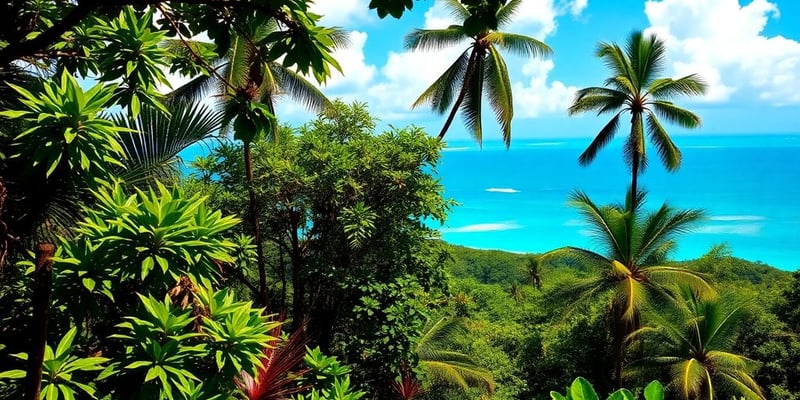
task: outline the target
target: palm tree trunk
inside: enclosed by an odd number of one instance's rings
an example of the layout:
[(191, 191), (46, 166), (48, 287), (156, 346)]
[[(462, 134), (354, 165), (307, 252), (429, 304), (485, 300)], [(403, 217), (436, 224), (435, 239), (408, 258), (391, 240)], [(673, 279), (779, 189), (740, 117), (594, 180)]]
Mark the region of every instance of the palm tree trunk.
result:
[(461, 89), (452, 109), (447, 119), (438, 136), (438, 140), (442, 140), (449, 128), (459, 108), (465, 97), (469, 83), (475, 67), (475, 60), (477, 56), (477, 49), (473, 48), (468, 62), (468, 66), (464, 76)]
[(256, 247), (257, 257), (257, 261), (259, 276), (259, 295), (261, 304), (267, 305), (266, 269), (263, 250), (263, 246), (260, 229), (258, 221), (258, 209), (256, 195), (253, 185), (254, 180), (252, 159), (250, 143), (245, 141), (244, 146), (244, 159), (249, 199), (249, 217)]

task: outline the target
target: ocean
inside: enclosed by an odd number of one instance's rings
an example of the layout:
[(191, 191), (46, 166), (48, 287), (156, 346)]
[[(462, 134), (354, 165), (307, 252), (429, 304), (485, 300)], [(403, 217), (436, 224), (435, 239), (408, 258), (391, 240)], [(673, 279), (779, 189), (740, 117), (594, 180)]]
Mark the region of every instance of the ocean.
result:
[[(436, 171), (444, 187), (445, 195), (460, 203), (452, 211), (445, 225), (440, 228), (442, 238), (449, 243), (484, 249), (497, 249), (515, 252), (543, 252), (567, 245), (601, 251), (576, 209), (567, 206), (568, 193), (575, 190), (585, 191), (597, 204), (622, 203), (630, 180), (628, 169), (622, 161), (622, 136), (600, 152), (595, 162), (585, 168), (578, 165), (577, 158), (590, 142), (591, 138), (547, 139), (514, 139), (509, 151), (499, 142), (484, 142), (482, 149), (474, 141), (449, 141)], [(683, 154), (682, 167), (675, 173), (665, 172), (653, 147), (648, 147), (649, 165), (640, 179), (640, 188), (649, 191), (645, 208), (654, 209), (666, 202), (673, 207), (703, 209), (707, 216), (693, 231), (679, 237), (673, 259), (682, 260), (700, 257), (716, 244), (727, 244), (734, 256), (767, 264), (785, 270), (800, 270), (800, 134), (764, 135), (680, 135), (672, 138)], [(206, 145), (195, 145), (180, 155), (188, 162), (198, 154), (208, 151)]]
[[(441, 230), (444, 241), (469, 247), (520, 252), (542, 252), (564, 246), (601, 250), (577, 211), (567, 205), (568, 194), (574, 190), (585, 191), (596, 204), (622, 203), (630, 180), (629, 172), (622, 159), (622, 137), (609, 144), (590, 166), (578, 166), (577, 158), (590, 142), (590, 138), (515, 140), (507, 151), (500, 142), (487, 142), (481, 150), (474, 142), (449, 142), (438, 170), (446, 195), (460, 203)], [(785, 270), (800, 270), (800, 135), (682, 136), (672, 138), (683, 154), (682, 168), (674, 173), (665, 172), (652, 146), (648, 148), (649, 165), (639, 180), (640, 187), (648, 191), (646, 209), (656, 209), (665, 201), (673, 207), (703, 209), (708, 217), (690, 232), (679, 237), (674, 260), (699, 258), (715, 244), (727, 244), (734, 256), (764, 263)]]

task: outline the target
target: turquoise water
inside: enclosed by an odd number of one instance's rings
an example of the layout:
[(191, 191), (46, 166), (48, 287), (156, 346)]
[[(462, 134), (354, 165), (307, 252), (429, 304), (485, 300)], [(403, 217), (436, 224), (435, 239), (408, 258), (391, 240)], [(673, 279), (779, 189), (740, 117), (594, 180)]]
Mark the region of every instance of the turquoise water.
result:
[[(587, 227), (576, 211), (565, 204), (570, 191), (577, 189), (584, 191), (598, 204), (622, 202), (630, 179), (622, 160), (621, 139), (612, 142), (589, 167), (579, 167), (576, 159), (591, 139), (575, 139), (514, 140), (510, 150), (505, 150), (500, 143), (486, 142), (482, 150), (473, 142), (450, 142), (443, 155), (438, 171), (447, 196), (460, 202), (441, 231), (445, 241), (470, 247), (521, 252), (541, 252), (568, 245), (596, 249)], [(665, 201), (675, 207), (704, 209), (709, 217), (693, 231), (680, 237), (674, 259), (689, 259), (701, 256), (714, 244), (727, 243), (735, 256), (768, 264), (786, 270), (800, 270), (800, 134), (794, 135), (678, 136), (673, 139), (683, 153), (682, 168), (675, 174), (665, 173), (651, 148), (649, 166), (640, 180), (641, 187), (649, 191), (647, 208), (655, 208)], [(181, 154), (186, 161), (207, 150), (206, 146), (196, 146)]]
[[(472, 247), (520, 252), (540, 252), (567, 245), (597, 249), (588, 229), (575, 209), (565, 205), (569, 192), (575, 189), (583, 190), (598, 204), (622, 202), (630, 179), (622, 160), (621, 139), (612, 142), (589, 167), (580, 167), (575, 161), (591, 139), (564, 139), (515, 140), (507, 151), (498, 143), (485, 143), (482, 151), (472, 142), (450, 142), (438, 171), (447, 195), (460, 203), (442, 230), (442, 236), (448, 242)], [(649, 166), (640, 180), (640, 186), (649, 191), (647, 208), (655, 208), (665, 201), (676, 207), (704, 209), (709, 216), (693, 232), (680, 237), (674, 259), (689, 259), (701, 256), (714, 244), (727, 243), (735, 256), (789, 270), (800, 270), (800, 135), (739, 136), (678, 136), (673, 139), (683, 153), (682, 168), (676, 173), (667, 173), (651, 148)]]

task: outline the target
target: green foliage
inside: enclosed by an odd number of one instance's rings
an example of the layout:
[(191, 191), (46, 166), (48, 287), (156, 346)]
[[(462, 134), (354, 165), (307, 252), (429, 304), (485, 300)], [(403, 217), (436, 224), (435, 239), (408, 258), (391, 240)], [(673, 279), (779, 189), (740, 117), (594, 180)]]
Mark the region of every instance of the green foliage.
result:
[(374, 134), (375, 121), (363, 104), (348, 105), (336, 102), (316, 119), (294, 132), (281, 131), (277, 143), (259, 139), (252, 144), (254, 185), (246, 186), (245, 169), (240, 145), (224, 143), (214, 150), (214, 159), (203, 163), (207, 167), (188, 184), (199, 192), (210, 196), (211, 203), (230, 213), (249, 208), (248, 187), (253, 187), (258, 201), (259, 219), (265, 238), (264, 252), (271, 255), (269, 263), (276, 266), (271, 277), (274, 309), (286, 306), (296, 324), (309, 317), (309, 330), (316, 332), (319, 346), (355, 366), (353, 379), (372, 385), (386, 387), (386, 382), (397, 375), (401, 361), (409, 358), (412, 340), (419, 335), (425, 320), (425, 311), (443, 289), (445, 251), (441, 243), (427, 239), (438, 235), (426, 222), (445, 219), (452, 202), (443, 198), (439, 181), (434, 173), (442, 144), (419, 129), (411, 127)]
[(155, 88), (158, 84), (169, 85), (163, 70), (168, 66), (168, 53), (160, 44), (166, 37), (165, 32), (152, 30), (153, 8), (138, 16), (133, 7), (124, 7), (117, 18), (107, 21), (97, 18), (92, 28), (98, 31), (105, 39), (103, 44), (97, 51), (100, 61), (98, 67), (101, 72), (100, 80), (106, 82), (122, 81), (121, 85), (117, 87), (114, 96), (115, 102), (127, 108), (130, 116), (136, 119), (143, 106), (155, 108), (167, 114), (167, 109), (160, 101)]
[[(235, 260), (228, 253), (234, 249), (233, 243), (223, 238), (223, 234), (238, 223), (237, 219), (208, 209), (203, 198), (199, 196), (185, 197), (179, 187), (169, 189), (158, 183), (158, 190), (138, 191), (128, 196), (120, 182), (97, 190), (97, 206), (86, 210), (86, 219), (77, 230), (80, 235), (79, 240), (63, 242), (65, 254), (62, 259), (66, 267), (60, 276), (67, 281), (80, 282), (84, 289), (92, 292), (100, 282), (93, 278), (102, 276), (106, 279), (114, 279), (117, 285), (132, 281), (147, 281), (149, 285), (142, 288), (147, 293), (162, 292), (171, 286), (181, 276), (186, 275), (196, 282), (202, 279), (216, 280), (219, 274), (218, 263), (230, 263)], [(69, 282), (64, 282), (65, 287), (71, 287)]]
[(371, 374), (380, 374), (386, 376), (396, 376), (402, 373), (400, 369), (407, 360), (415, 359), (414, 342), (422, 333), (427, 315), (425, 294), (422, 288), (415, 280), (407, 278), (398, 278), (395, 282), (385, 283), (373, 283), (360, 288), (361, 295), (360, 303), (353, 308), (353, 318), (361, 323), (353, 327), (354, 336), (345, 342), (346, 350), (351, 354), (360, 354), (359, 365), (363, 368), (369, 370)]
[[(103, 364), (110, 360), (106, 358), (93, 356), (81, 358), (73, 354), (74, 347), (73, 342), (77, 333), (77, 327), (72, 327), (60, 340), (55, 350), (50, 346), (46, 344), (42, 369), (42, 378), (41, 399), (46, 400), (57, 400), (61, 395), (65, 400), (74, 399), (84, 393), (94, 399), (96, 390), (94, 385), (83, 383), (92, 381), (80, 379), (88, 377), (87, 372), (96, 372), (104, 369)], [(27, 375), (24, 370), (11, 370), (0, 373), (0, 378), (21, 379)], [(25, 353), (13, 355), (22, 360), (27, 360), (29, 356)], [(102, 376), (94, 379), (102, 379)]]
[(14, 138), (15, 149), (11, 157), (18, 157), (30, 160), (29, 168), (43, 169), (44, 176), (48, 177), (60, 168), (66, 173), (82, 178), (86, 185), (95, 185), (95, 179), (102, 179), (107, 176), (108, 170), (107, 165), (123, 166), (119, 160), (125, 153), (119, 142), (119, 134), (128, 130), (117, 126), (110, 121), (100, 117), (100, 113), (111, 104), (114, 87), (98, 84), (85, 92), (74, 78), (64, 71), (58, 80), (52, 80), (44, 83), (42, 89), (32, 92), (18, 86), (11, 85), (21, 97), (22, 109), (1, 111), (0, 115), (13, 119), (21, 118), (32, 126)]
[[(195, 386), (202, 382), (209, 387), (205, 393), (229, 394), (235, 389), (233, 379), (243, 371), (254, 375), (263, 355), (262, 349), (277, 339), (267, 333), (279, 323), (262, 314), (262, 310), (253, 308), (249, 302), (236, 302), (229, 290), (214, 291), (200, 286), (193, 309), (174, 307), (170, 298), (160, 301), (152, 297), (139, 296), (145, 311), (141, 317), (125, 317), (126, 321), (116, 326), (123, 332), (111, 336), (120, 340), (126, 349), (124, 360), (116, 362), (117, 379), (142, 381), (141, 393), (145, 396), (156, 396), (160, 398), (178, 398), (201, 389)], [(197, 310), (203, 310), (203, 314), (197, 315)]]
[(632, 333), (630, 338), (644, 338), (651, 347), (650, 354), (633, 363), (630, 373), (641, 374), (657, 370), (671, 377), (668, 387), (678, 397), (689, 400), (702, 396), (714, 397), (739, 396), (749, 399), (765, 399), (760, 387), (752, 377), (758, 366), (756, 362), (731, 351), (738, 329), (746, 323), (746, 314), (742, 312), (742, 305), (730, 305), (718, 298), (701, 297), (690, 289), (683, 287), (675, 302), (675, 314), (665, 313), (657, 317), (658, 324), (640, 329)]
[(453, 335), (463, 328), (464, 321), (459, 319), (449, 319), (441, 318), (435, 322), (427, 324), (416, 344), (415, 351), (420, 367), (429, 378), (460, 387), (465, 390), (475, 387), (485, 390), (491, 394), (495, 391), (495, 383), (489, 371), (479, 366), (468, 356), (448, 348)]
[[(567, 389), (564, 395), (554, 391), (550, 392), (551, 400), (599, 400), (599, 397), (591, 383), (584, 378), (578, 376)], [(663, 400), (665, 399), (663, 386), (657, 381), (653, 381), (644, 388), (644, 400)], [(608, 395), (607, 400), (634, 400), (638, 398), (628, 389), (622, 388)]]

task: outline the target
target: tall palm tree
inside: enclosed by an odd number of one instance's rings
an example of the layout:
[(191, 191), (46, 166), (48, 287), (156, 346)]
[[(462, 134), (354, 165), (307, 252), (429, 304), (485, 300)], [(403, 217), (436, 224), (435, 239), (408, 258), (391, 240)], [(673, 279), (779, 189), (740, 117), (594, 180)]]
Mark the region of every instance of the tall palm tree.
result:
[[(454, 17), (465, 21), (460, 25), (453, 25), (444, 29), (415, 29), (405, 37), (405, 47), (414, 50), (438, 50), (469, 41), (468, 47), (444, 73), (423, 92), (413, 104), (412, 108), (429, 103), (433, 111), (443, 115), (450, 108), (449, 114), (438, 136), (441, 140), (448, 130), (458, 110), (462, 112), (468, 129), (478, 143), (482, 143), (481, 107), (484, 92), (502, 130), (503, 140), (508, 148), (511, 138), (511, 122), (514, 114), (511, 85), (506, 64), (499, 50), (505, 50), (526, 57), (540, 57), (549, 55), (553, 52), (545, 43), (527, 36), (497, 31), (489, 27), (489, 21), (484, 21), (457, 0), (442, 0)], [(497, 26), (502, 27), (511, 21), (522, 0), (511, 0), (496, 12)]]
[[(275, 103), (281, 96), (289, 96), (311, 110), (317, 112), (329, 107), (331, 103), (320, 90), (296, 72), (271, 59), (270, 50), (262, 44), (270, 33), (278, 29), (274, 20), (269, 24), (249, 24), (233, 36), (230, 48), (221, 58), (206, 61), (215, 64), (214, 73), (197, 77), (175, 91), (170, 97), (175, 101), (190, 98), (196, 99), (214, 91), (223, 99), (223, 130), (233, 129), (234, 138), (242, 140), (245, 171), (248, 189), (249, 208), (247, 217), (256, 245), (259, 280), (259, 301), (267, 303), (266, 265), (263, 250), (256, 195), (253, 185), (253, 172), (251, 144), (258, 137), (264, 136), (269, 140), (275, 140), (278, 130), (277, 120), (275, 116)], [(347, 39), (343, 31), (330, 28), (328, 35), (334, 48), (346, 45)], [(192, 46), (185, 41), (173, 42), (170, 46), (177, 51), (192, 53)], [(196, 52), (186, 56), (197, 56)]]
[(644, 36), (642, 32), (633, 32), (627, 41), (624, 49), (614, 43), (601, 43), (596, 53), (611, 71), (612, 76), (605, 80), (604, 87), (591, 87), (579, 90), (567, 112), (572, 115), (594, 110), (599, 114), (614, 113), (613, 117), (601, 130), (579, 158), (580, 165), (587, 165), (594, 160), (598, 152), (612, 140), (620, 126), (620, 119), (623, 114), (630, 114), (630, 132), (623, 149), (625, 161), (631, 169), (631, 193), (638, 193), (638, 176), (647, 164), (645, 148), (645, 130), (656, 149), (659, 157), (668, 171), (675, 171), (680, 167), (682, 155), (658, 119), (661, 118), (685, 128), (695, 128), (700, 126), (701, 120), (696, 114), (672, 103), (669, 99), (682, 95), (691, 96), (704, 94), (707, 86), (695, 73), (676, 79), (657, 77), (665, 68), (665, 43), (654, 35)]
[(419, 362), (420, 367), (426, 375), (432, 379), (460, 387), (465, 390), (471, 387), (482, 388), (490, 393), (494, 393), (495, 383), (490, 372), (480, 367), (466, 355), (456, 351), (446, 350), (454, 334), (464, 329), (462, 319), (456, 318), (441, 318), (434, 323), (428, 325), (418, 341), (415, 349)]
[(541, 263), (567, 259), (599, 267), (599, 274), (573, 287), (564, 289), (565, 298), (578, 296), (578, 301), (596, 299), (609, 294), (611, 298), (608, 310), (608, 329), (612, 335), (614, 356), (614, 380), (621, 387), (621, 374), (625, 351), (624, 338), (640, 326), (642, 310), (649, 304), (665, 296), (667, 287), (679, 283), (688, 285), (702, 293), (713, 293), (713, 289), (700, 274), (683, 268), (664, 264), (669, 251), (675, 247), (675, 238), (686, 231), (703, 216), (702, 212), (697, 210), (676, 210), (664, 204), (655, 212), (645, 212), (641, 206), (645, 198), (645, 192), (639, 192), (633, 208), (630, 203), (631, 195), (626, 196), (626, 204), (598, 206), (585, 193), (577, 192), (570, 195), (570, 204), (577, 208), (591, 226), (597, 240), (604, 250), (603, 254), (575, 247), (558, 248), (539, 257)]
[(759, 400), (766, 398), (752, 376), (758, 366), (756, 362), (729, 351), (735, 341), (738, 331), (745, 321), (742, 305), (730, 306), (717, 297), (703, 298), (691, 289), (683, 287), (674, 300), (675, 311), (659, 318), (656, 325), (639, 329), (631, 334), (630, 339), (643, 339), (653, 341), (654, 354), (640, 359), (631, 366), (634, 375), (659, 370), (672, 379), (667, 387), (681, 398), (687, 400), (712, 400), (716, 398), (727, 399), (732, 397)]

